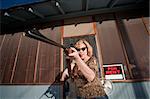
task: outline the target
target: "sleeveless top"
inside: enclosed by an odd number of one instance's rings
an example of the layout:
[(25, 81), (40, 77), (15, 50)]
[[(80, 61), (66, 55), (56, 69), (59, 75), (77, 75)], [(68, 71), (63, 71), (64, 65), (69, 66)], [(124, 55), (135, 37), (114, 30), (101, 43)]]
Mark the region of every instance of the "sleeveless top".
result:
[[(93, 70), (96, 76), (95, 77), (93, 81), (89, 82), (87, 80), (84, 76), (80, 70), (79, 71), (77, 65), (75, 65), (72, 71), (71, 79), (73, 80), (71, 80), (73, 87), (74, 85), (74, 89), (73, 90), (76, 91), (76, 95), (80, 97), (89, 98), (100, 96), (103, 96), (107, 94), (105, 93), (103, 85), (102, 85), (98, 76), (98, 64), (95, 57), (93, 55), (86, 63), (89, 68)], [(71, 90), (73, 89), (69, 89)]]

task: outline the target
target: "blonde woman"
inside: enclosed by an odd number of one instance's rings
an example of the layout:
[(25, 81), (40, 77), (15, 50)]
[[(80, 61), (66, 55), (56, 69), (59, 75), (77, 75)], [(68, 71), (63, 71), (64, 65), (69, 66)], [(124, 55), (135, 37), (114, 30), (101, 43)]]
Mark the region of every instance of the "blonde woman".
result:
[(103, 86), (98, 78), (98, 64), (96, 59), (93, 55), (93, 49), (89, 43), (84, 39), (81, 39), (75, 43), (74, 47), (71, 47), (71, 49), (73, 52), (68, 55), (71, 58), (73, 58), (73, 60), (71, 64), (71, 71), (72, 71), (71, 75), (69, 75), (68, 70), (68, 68), (65, 69), (60, 80), (63, 81), (65, 81), (66, 78), (69, 77), (69, 81), (68, 79), (69, 85), (69, 91), (70, 91), (68, 95), (71, 98), (93, 98), (104, 99), (108, 99), (108, 98), (104, 90)]

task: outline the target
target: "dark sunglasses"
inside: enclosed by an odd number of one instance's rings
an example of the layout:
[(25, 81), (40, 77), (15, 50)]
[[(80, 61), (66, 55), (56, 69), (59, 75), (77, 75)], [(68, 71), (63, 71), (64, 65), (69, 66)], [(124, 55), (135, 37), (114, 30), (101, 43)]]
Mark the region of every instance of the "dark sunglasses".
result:
[(83, 47), (85, 48), (76, 48), (77, 51), (81, 51), (79, 50), (86, 51), (84, 50), (88, 47)]

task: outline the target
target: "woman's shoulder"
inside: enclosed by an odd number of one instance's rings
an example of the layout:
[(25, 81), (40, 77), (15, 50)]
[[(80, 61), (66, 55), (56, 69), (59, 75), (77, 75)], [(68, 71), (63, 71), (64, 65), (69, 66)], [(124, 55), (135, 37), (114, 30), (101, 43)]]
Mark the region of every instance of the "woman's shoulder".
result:
[(88, 60), (91, 61), (97, 61), (97, 58), (94, 56), (93, 56)]
[(95, 63), (96, 65), (97, 61), (97, 60), (95, 56), (92, 56), (88, 61), (87, 63), (90, 64), (91, 63)]

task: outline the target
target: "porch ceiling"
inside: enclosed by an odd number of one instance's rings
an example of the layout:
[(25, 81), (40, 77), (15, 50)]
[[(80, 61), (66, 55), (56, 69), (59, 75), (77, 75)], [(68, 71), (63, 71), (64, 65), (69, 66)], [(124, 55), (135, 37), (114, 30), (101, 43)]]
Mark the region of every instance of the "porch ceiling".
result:
[[(148, 9), (149, 4), (148, 0), (29, 0), (34, 2), (27, 2), (28, 0), (23, 0), (26, 1), (26, 2), (18, 3), (10, 4), (12, 3), (6, 5), (6, 2), (4, 2), (0, 1), (2, 5), (0, 8), (0, 16), (1, 22), (0, 20), (1, 28), (1, 33), (14, 32), (18, 31), (22, 31), (25, 29), (33, 27), (46, 26), (48, 22), (49, 23), (55, 21), (59, 21), (64, 19), (77, 17), (86, 16), (90, 16), (102, 14), (112, 13), (116, 13), (125, 11), (129, 11), (133, 10), (142, 12), (142, 13), (147, 10), (144, 9)], [(14, 0), (3, 0), (10, 2)]]

